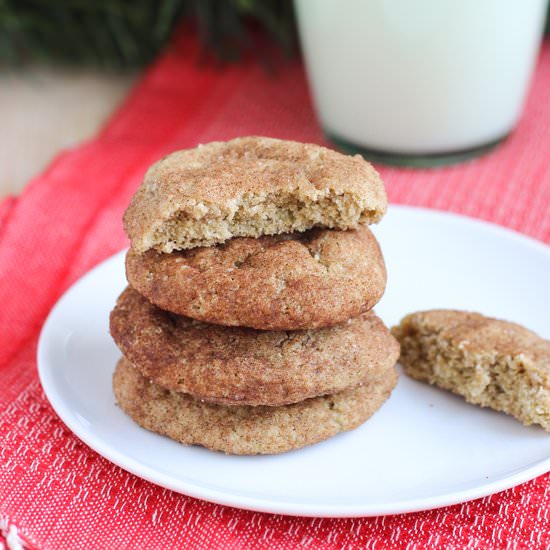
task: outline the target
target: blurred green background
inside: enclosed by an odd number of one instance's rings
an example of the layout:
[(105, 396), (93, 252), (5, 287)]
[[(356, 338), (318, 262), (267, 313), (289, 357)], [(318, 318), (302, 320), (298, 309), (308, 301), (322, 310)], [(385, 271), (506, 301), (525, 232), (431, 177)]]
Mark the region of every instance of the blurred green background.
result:
[(166, 43), (176, 25), (181, 24), (190, 32), (197, 31), (205, 52), (222, 61), (236, 61), (248, 51), (252, 51), (258, 34), (268, 34), (286, 55), (295, 52), (295, 36), (292, 1), (288, 0), (44, 0), (0, 0), (0, 63), (13, 66), (29, 63), (60, 63), (118, 69), (139, 67), (149, 62)]

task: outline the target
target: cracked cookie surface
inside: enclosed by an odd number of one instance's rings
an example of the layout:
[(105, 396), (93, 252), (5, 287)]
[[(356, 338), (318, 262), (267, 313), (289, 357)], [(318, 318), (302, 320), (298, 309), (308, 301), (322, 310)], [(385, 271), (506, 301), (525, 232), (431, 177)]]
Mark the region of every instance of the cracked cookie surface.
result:
[(149, 430), (169, 437), (184, 444), (194, 444), (230, 454), (274, 454), (300, 448), (329, 438), (341, 432), (355, 428), (364, 422), (378, 410), (388, 398), (397, 381), (397, 371), (392, 368), (368, 384), (332, 395), (308, 399), (292, 405), (277, 407), (224, 406), (204, 403), (184, 394), (164, 389), (151, 382), (126, 360), (120, 359), (113, 377), (113, 388), (118, 404), (137, 424)]
[(399, 352), (399, 346), (381, 320), (372, 312), (365, 313), (343, 324), (328, 328), (302, 331), (260, 331), (248, 328), (226, 327), (207, 324), (161, 310), (131, 288), (127, 288), (120, 296), (110, 318), (110, 329), (115, 342), (128, 360), (145, 376), (161, 387), (190, 394), (199, 399), (215, 403), (277, 406), (297, 402), (310, 397), (337, 392), (362, 383), (366, 380), (378, 376), (395, 365)]
[(206, 322), (231, 326), (244, 326), (266, 330), (291, 330), (322, 327), (341, 323), (370, 309), (379, 301), (385, 289), (386, 273), (383, 257), (376, 239), (366, 226), (356, 230), (344, 231), (315, 229), (306, 232), (255, 238), (235, 238), (222, 245), (194, 249), (166, 254), (151, 250), (141, 255), (130, 249), (126, 259), (126, 273), (130, 285), (160, 308)]
[(252, 237), (304, 231), (314, 227), (345, 229), (356, 228), (360, 224), (377, 223), (387, 209), (387, 199), (382, 180), (374, 168), (359, 155), (350, 156), (313, 144), (251, 136), (238, 138), (227, 142), (214, 142), (192, 149), (173, 152), (150, 167), (124, 215), (124, 226), (135, 250), (140, 253), (153, 248), (162, 252), (215, 245), (234, 237)]

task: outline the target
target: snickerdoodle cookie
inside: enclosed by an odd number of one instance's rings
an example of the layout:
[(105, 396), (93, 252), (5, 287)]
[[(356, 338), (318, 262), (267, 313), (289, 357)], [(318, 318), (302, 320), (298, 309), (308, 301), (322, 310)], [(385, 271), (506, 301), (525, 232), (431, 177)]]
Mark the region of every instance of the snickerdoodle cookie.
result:
[(309, 399), (295, 404), (278, 407), (227, 406), (204, 403), (184, 394), (165, 389), (151, 382), (126, 360), (121, 358), (116, 368), (113, 379), (113, 388), (118, 404), (140, 426), (186, 444), (194, 444), (230, 454), (274, 454), (300, 448), (329, 438), (341, 432), (356, 428), (376, 412), (388, 398), (397, 381), (397, 372), (392, 368), (368, 384), (332, 395)]
[(255, 238), (235, 238), (222, 245), (199, 248), (166, 254), (151, 250), (143, 254), (129, 250), (126, 260), (127, 277), (131, 286), (160, 308), (206, 322), (232, 326), (243, 326), (267, 330), (283, 330), (308, 329), (339, 324), (373, 307), (380, 299), (385, 289), (386, 273), (383, 257), (375, 237), (366, 226), (356, 230), (344, 231), (315, 229), (306, 232)]
[(433, 310), (409, 314), (392, 331), (401, 344), (401, 362), (407, 374), (420, 380), (426, 381), (463, 396), (471, 403), (495, 409), (514, 416), (526, 425), (539, 424), (546, 430), (550, 431), (550, 341), (543, 339), (518, 324), (486, 317), (476, 313), (450, 310)]
[(136, 252), (141, 253), (152, 248), (162, 252), (218, 244), (234, 237), (252, 237), (304, 231), (316, 226), (341, 229), (357, 228), (358, 224), (374, 223), (380, 220), (386, 210), (387, 200), (383, 183), (375, 169), (359, 155), (347, 156), (317, 145), (259, 137), (244, 137), (225, 142), (214, 142), (189, 150), (177, 151), (160, 160), (150, 168), (124, 216), (124, 227)]
[(303, 331), (260, 331), (248, 328), (226, 327), (208, 324), (166, 312), (153, 305), (133, 289), (127, 288), (119, 298), (110, 318), (110, 329), (115, 342), (128, 360), (146, 377), (161, 387), (187, 393), (206, 401), (224, 404), (270, 405), (275, 406), (292, 403), (323, 394), (334, 393), (359, 384), (368, 378), (378, 376), (395, 365), (399, 352), (399, 346), (381, 320), (370, 311), (335, 327)]

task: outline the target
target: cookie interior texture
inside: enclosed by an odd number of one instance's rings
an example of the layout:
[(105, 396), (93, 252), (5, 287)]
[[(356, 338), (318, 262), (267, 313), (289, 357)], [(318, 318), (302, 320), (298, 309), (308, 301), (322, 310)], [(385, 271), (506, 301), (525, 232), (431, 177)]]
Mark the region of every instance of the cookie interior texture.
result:
[(389, 396), (397, 381), (397, 372), (392, 369), (370, 384), (333, 395), (314, 398), (291, 405), (279, 407), (224, 406), (204, 403), (184, 394), (164, 389), (152, 383), (138, 372), (127, 360), (121, 359), (117, 365), (113, 379), (113, 388), (119, 406), (139, 425), (149, 430), (169, 437), (181, 443), (203, 446), (212, 450), (241, 455), (274, 454), (300, 448), (329, 438), (341, 432), (353, 429), (360, 425), (379, 409)]
[(534, 333), (514, 323), (485, 317), (480, 314), (449, 310), (435, 310), (411, 314), (403, 319), (399, 325), (391, 330), (401, 345), (400, 361), (406, 373), (419, 380), (425, 381), (463, 396), (468, 402), (501, 411), (514, 416), (526, 425), (537, 424), (550, 432), (550, 342), (539, 337)]
[(139, 255), (130, 248), (126, 260), (126, 272), (130, 285), (160, 308), (206, 322), (231, 326), (244, 326), (266, 330), (286, 330), (309, 329), (339, 324), (373, 307), (383, 295), (386, 282), (386, 271), (381, 250), (372, 232), (366, 226), (355, 230), (344, 231), (315, 229), (306, 232), (255, 238), (235, 238), (219, 246), (198, 248), (166, 254), (151, 250)]
[(189, 150), (175, 152), (162, 159), (150, 168), (124, 216), (124, 226), (135, 250), (140, 253), (152, 248), (164, 252), (217, 244), (234, 237), (254, 237), (304, 231), (317, 226), (341, 229), (356, 228), (358, 224), (375, 223), (381, 219), (387, 207), (387, 199), (382, 181), (374, 168), (361, 157), (344, 155), (320, 146), (260, 137), (243, 137), (227, 142), (215, 142)]
[(295, 402), (311, 397), (340, 391), (360, 383), (368, 377), (377, 377), (394, 366), (399, 355), (399, 345), (379, 318), (371, 311), (338, 326), (308, 331), (262, 331), (239, 327), (225, 327), (203, 323), (164, 311), (153, 305), (129, 286), (120, 296), (110, 318), (110, 330), (115, 342), (126, 358), (134, 364), (143, 375), (162, 387), (191, 394), (197, 398), (216, 403), (278, 406)]

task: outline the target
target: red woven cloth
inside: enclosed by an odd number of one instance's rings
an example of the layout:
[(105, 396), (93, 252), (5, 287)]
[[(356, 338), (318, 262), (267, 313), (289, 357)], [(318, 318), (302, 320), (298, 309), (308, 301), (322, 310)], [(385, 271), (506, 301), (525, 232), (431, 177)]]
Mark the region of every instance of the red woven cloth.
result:
[[(249, 512), (207, 503), (162, 489), (123, 471), (93, 452), (68, 431), (47, 403), (38, 381), (35, 356), (38, 333), (50, 308), (71, 283), (97, 263), (128, 244), (121, 228), (121, 215), (148, 166), (169, 151), (216, 139), (255, 134), (315, 142), (324, 141), (313, 112), (301, 64), (296, 62), (281, 68), (271, 77), (253, 63), (219, 69), (198, 67), (189, 44), (175, 43), (146, 74), (97, 139), (60, 155), (45, 173), (34, 179), (19, 198), (9, 198), (0, 205), (0, 528), (13, 544), (15, 527), (27, 546), (45, 549), (74, 548), (149, 548), (195, 547), (314, 548), (426, 548), (430, 547), (517, 548), (549, 547), (550, 478), (549, 474), (502, 493), (461, 505), (416, 514), (364, 519), (322, 519), (296, 518)], [(491, 155), (461, 165), (435, 170), (411, 170), (380, 167), (391, 201), (454, 211), (507, 226), (550, 243), (550, 42), (543, 47), (523, 119), (514, 134)]]

